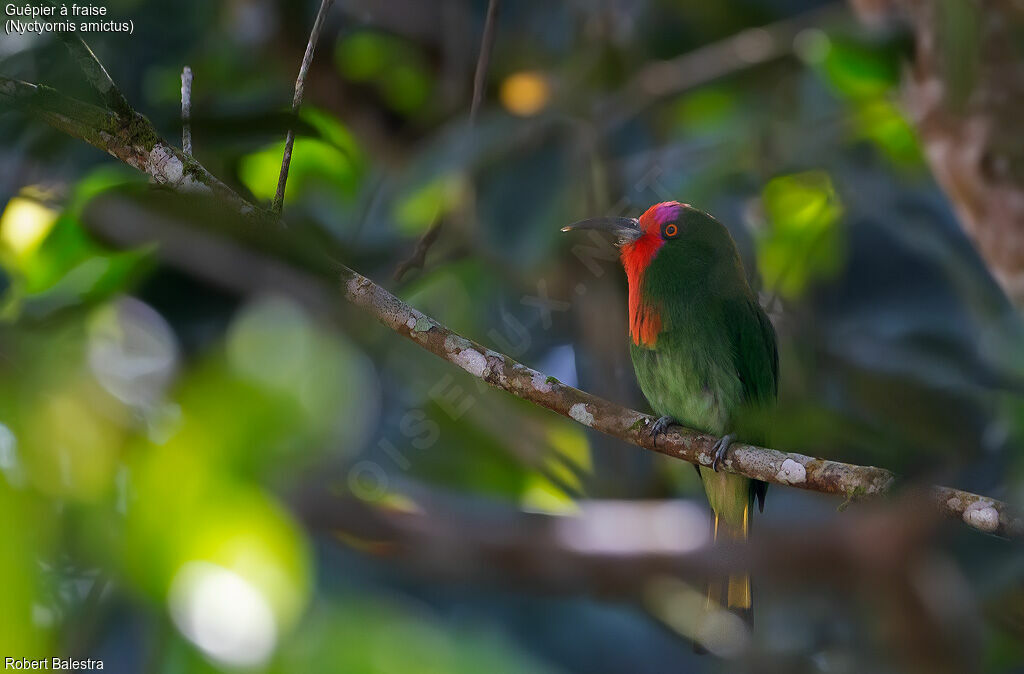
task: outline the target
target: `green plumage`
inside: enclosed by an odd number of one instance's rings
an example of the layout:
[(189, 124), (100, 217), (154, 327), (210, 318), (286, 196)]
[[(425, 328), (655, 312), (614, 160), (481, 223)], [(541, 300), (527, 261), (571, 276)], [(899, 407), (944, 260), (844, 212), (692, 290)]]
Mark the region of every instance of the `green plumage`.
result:
[[(700, 211), (685, 206), (674, 220), (678, 225), (678, 235), (665, 239), (640, 279), (640, 300), (658, 315), (662, 327), (652, 348), (632, 344), (631, 354), (640, 387), (654, 411), (683, 425), (719, 436), (732, 433), (742, 442), (764, 445), (767, 441), (763, 410), (772, 404), (777, 394), (778, 360), (774, 330), (746, 280), (735, 244), (724, 226)], [(737, 538), (746, 534), (753, 491), (764, 484), (753, 485), (744, 477), (700, 466), (699, 471), (710, 503), (729, 536)], [(749, 609), (749, 580), (746, 593)]]

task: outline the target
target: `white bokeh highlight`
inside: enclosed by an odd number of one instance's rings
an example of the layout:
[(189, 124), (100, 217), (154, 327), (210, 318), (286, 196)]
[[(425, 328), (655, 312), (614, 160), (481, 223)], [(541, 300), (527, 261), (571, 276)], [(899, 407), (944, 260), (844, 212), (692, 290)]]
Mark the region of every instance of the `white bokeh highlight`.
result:
[(211, 659), (228, 666), (249, 667), (261, 664), (269, 658), (275, 647), (278, 635), (277, 621), (268, 599), (258, 588), (234, 571), (206, 561), (192, 561), (183, 565), (172, 582), (169, 594), (169, 608), (173, 621), (182, 634)]

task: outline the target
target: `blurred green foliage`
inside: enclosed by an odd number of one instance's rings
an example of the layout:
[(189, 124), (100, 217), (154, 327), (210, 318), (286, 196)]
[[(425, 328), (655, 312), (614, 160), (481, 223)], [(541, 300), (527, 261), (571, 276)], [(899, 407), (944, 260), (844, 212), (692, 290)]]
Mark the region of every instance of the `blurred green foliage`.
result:
[(767, 288), (790, 299), (799, 297), (813, 281), (834, 278), (840, 270), (843, 258), (843, 234), (841, 226), (842, 209), (828, 173), (818, 171), (774, 178), (762, 188), (761, 200), (767, 221), (766, 227), (757, 239), (758, 268)]
[(338, 72), (350, 81), (371, 86), (390, 109), (401, 114), (413, 114), (426, 104), (433, 89), (432, 78), (424, 58), (416, 47), (401, 38), (370, 30), (361, 30), (339, 39), (336, 45), (334, 57)]
[[(328, 113), (306, 106), (299, 117), (317, 133), (317, 137), (306, 136), (297, 138), (293, 147), (293, 154), (285, 196), (286, 203), (304, 197), (309, 197), (311, 192), (321, 192), (335, 199), (350, 200), (356, 195), (366, 172), (366, 160), (356, 141), (348, 130)], [(239, 165), (239, 178), (258, 199), (270, 202), (276, 193), (285, 141), (281, 140), (242, 158)]]

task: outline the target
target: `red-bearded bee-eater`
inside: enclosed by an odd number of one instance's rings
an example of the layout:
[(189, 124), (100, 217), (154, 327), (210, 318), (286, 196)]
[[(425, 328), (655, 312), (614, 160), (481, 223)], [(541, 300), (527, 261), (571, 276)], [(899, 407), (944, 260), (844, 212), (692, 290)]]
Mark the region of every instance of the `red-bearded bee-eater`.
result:
[[(756, 497), (762, 509), (766, 484), (717, 469), (735, 438), (753, 444), (766, 444), (764, 421), (777, 396), (778, 360), (775, 331), (747, 282), (737, 248), (727, 229), (707, 213), (676, 201), (653, 205), (639, 218), (594, 218), (562, 229), (601, 229), (615, 233), (628, 283), (628, 317), (631, 356), (641, 391), (660, 418), (650, 429), (656, 440), (673, 422), (721, 437), (715, 447), (715, 459), (711, 467), (697, 467), (713, 513), (714, 540), (743, 540), (749, 533), (752, 503)], [(752, 601), (749, 575), (734, 575), (708, 583), (708, 600), (742, 616), (750, 624)]]

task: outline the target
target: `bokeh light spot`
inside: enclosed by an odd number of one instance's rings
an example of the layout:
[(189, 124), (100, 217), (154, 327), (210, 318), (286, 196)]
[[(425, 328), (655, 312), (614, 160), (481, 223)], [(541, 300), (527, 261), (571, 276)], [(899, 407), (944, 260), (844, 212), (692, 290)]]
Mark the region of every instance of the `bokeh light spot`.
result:
[(57, 212), (33, 200), (22, 197), (17, 197), (10, 200), (0, 219), (0, 242), (18, 256), (28, 255), (36, 249), (50, 231), (57, 219)]
[(213, 563), (202, 561), (191, 561), (183, 565), (174, 578), (169, 593), (169, 605), (171, 616), (181, 633), (212, 659), (231, 666), (254, 666), (266, 661), (276, 645), (278, 631), (275, 617), (268, 600), (256, 587), (237, 573)]
[(549, 82), (543, 74), (535, 71), (525, 71), (510, 75), (502, 82), (500, 90), (500, 99), (502, 104), (509, 112), (518, 116), (531, 116), (535, 115), (545, 108), (549, 101), (551, 93)]

